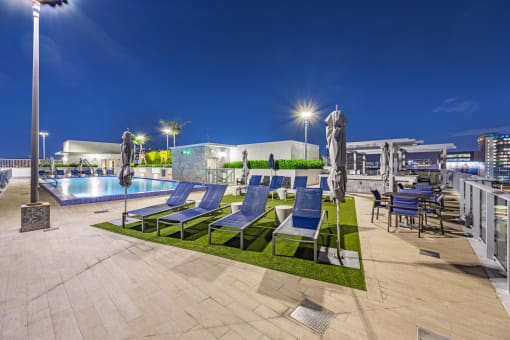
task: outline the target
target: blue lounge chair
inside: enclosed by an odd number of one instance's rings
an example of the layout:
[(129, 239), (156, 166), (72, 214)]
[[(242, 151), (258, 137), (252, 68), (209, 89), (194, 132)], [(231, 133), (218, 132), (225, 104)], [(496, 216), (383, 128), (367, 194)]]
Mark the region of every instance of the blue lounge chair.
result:
[(63, 177), (65, 175), (65, 171), (62, 169), (57, 169), (56, 172), (56, 176), (59, 177)]
[(282, 176), (273, 176), (271, 179), (271, 181), (269, 187), (269, 191), (272, 195), (272, 199), (274, 199), (274, 191), (275, 193), (277, 189), (282, 188), (283, 181), (284, 177)]
[(160, 224), (167, 224), (167, 225), (179, 223), (180, 225), (180, 238), (184, 240), (184, 224), (187, 222), (195, 219), (229, 207), (229, 204), (220, 206), (221, 201), (228, 185), (218, 184), (209, 184), (203, 197), (198, 207), (186, 210), (157, 218), (157, 235), (160, 236)]
[(282, 183), (282, 187), (286, 189), (291, 189), (291, 177), (285, 176), (283, 179)]
[(272, 254), (275, 255), (276, 251), (276, 242), (277, 238), (289, 241), (304, 243), (313, 243), (314, 251), (314, 261), (317, 262), (318, 253), (317, 250), (317, 244), (320, 228), (325, 218), (327, 223), (327, 210), (322, 211), (322, 189), (318, 188), (297, 188), (296, 197), (292, 214), (287, 217), (273, 233), (272, 242)]
[(244, 185), (245, 186), (240, 186), (236, 189), (239, 195), (240, 194), (241, 194), (243, 190), (246, 191), (249, 185), (250, 186), (254, 185), (256, 186), (260, 185), (262, 176), (260, 175), (252, 175), (249, 181), (249, 182), (248, 186)]
[(79, 177), (79, 173), (78, 170), (74, 169), (71, 169), (70, 174), (71, 172), (71, 177)]
[(84, 175), (87, 176), (92, 176), (92, 172), (91, 169), (88, 168), (84, 170)]
[(39, 170), (38, 173), (40, 177), (45, 177), (46, 175), (46, 171), (44, 170)]
[(193, 183), (184, 182), (180, 182), (175, 189), (168, 199), (166, 203), (129, 211), (127, 212), (128, 216), (135, 217), (140, 217), (142, 222), (141, 227), (141, 231), (144, 232), (145, 218), (152, 215), (169, 211), (175, 210), (186, 207), (192, 204), (194, 202), (186, 200), (189, 195), (194, 187)]
[(331, 197), (330, 194), (330, 188), (328, 182), (328, 177), (324, 176), (321, 176), (320, 179), (320, 187), (323, 191), (323, 196), (326, 196)]
[(1, 171), (0, 172), (0, 189), (5, 189), (7, 186), (10, 180), (11, 176), (11, 171), (5, 170)]
[(106, 174), (108, 176), (114, 176), (114, 169), (107, 169)]
[(270, 180), (270, 176), (263, 176), (261, 181), (260, 184), (260, 185), (267, 186), (269, 185)]
[(307, 184), (307, 176), (295, 176), (293, 188), (287, 191), (290, 193), (294, 193), (295, 195), (297, 188), (303, 187), (301, 188), (306, 188)]
[(252, 185), (260, 185), (262, 177), (261, 175), (252, 175), (250, 179), (249, 183), (250, 187)]
[(211, 223), (208, 228), (208, 243), (211, 244), (211, 233), (213, 229), (224, 232), (231, 232), (240, 233), (240, 249), (243, 250), (244, 240), (244, 230), (259, 220), (275, 208), (265, 209), (268, 197), (269, 187), (265, 186), (249, 186), (244, 200), (240, 210)]
[(98, 168), (97, 170), (96, 168), (96, 172), (97, 176), (104, 176), (104, 174), (103, 170)]

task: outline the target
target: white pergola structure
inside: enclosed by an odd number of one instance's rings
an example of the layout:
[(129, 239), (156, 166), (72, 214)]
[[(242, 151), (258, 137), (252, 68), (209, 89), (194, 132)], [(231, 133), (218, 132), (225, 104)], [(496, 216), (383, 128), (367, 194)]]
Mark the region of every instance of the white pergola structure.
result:
[(403, 147), (400, 149), (407, 153), (414, 153), (431, 152), (438, 153), (440, 156), (438, 160), (438, 167), (440, 170), (442, 184), (445, 184), (446, 179), (447, 161), (447, 151), (450, 149), (456, 149), (455, 145), (451, 143), (444, 144), (428, 144), (409, 146)]
[[(424, 144), (422, 140), (418, 140), (410, 138), (399, 138), (397, 139), (391, 139), (351, 142), (347, 142), (347, 152), (353, 154), (354, 168), (353, 167), (354, 174), (366, 175), (365, 171), (366, 155), (372, 155), (376, 154), (381, 155), (381, 164), (387, 161), (383, 152), (384, 145), (387, 143), (389, 148), (389, 188), (393, 188), (394, 184), (394, 177), (398, 174), (398, 170), (406, 170), (406, 153), (436, 152), (440, 154), (439, 161), (439, 168), (441, 172), (443, 184), (444, 183), (446, 171), (446, 155), (448, 149), (455, 149), (455, 145), (450, 143), (446, 144), (432, 144), (428, 145)], [(358, 169), (357, 161), (360, 156), (363, 159), (361, 169)]]

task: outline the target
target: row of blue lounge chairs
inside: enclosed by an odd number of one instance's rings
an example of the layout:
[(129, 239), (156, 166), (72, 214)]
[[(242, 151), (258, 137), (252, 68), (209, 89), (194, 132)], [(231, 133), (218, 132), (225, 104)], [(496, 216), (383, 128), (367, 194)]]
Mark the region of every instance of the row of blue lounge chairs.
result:
[[(64, 177), (65, 175), (65, 170), (61, 169), (56, 169), (54, 173), (56, 177)], [(76, 169), (71, 169), (70, 172), (70, 176), (73, 177), (78, 177), (80, 176), (80, 172)], [(52, 173), (45, 170), (39, 170), (39, 176), (44, 177), (44, 176), (51, 175)], [(83, 170), (83, 175), (86, 176), (91, 176), (93, 175), (92, 170), (87, 168)], [(98, 168), (95, 172), (97, 176), (105, 176), (103, 169)], [(114, 170), (112, 169), (107, 169), (106, 172), (106, 176), (114, 176)]]
[(5, 170), (1, 170), (0, 173), (0, 191), (4, 191), (4, 189), (6, 189), (12, 176), (12, 171), (9, 169)]
[(271, 177), (270, 181), (268, 176), (252, 175), (248, 184), (258, 186), (258, 185), (265, 186), (269, 186), (269, 193), (273, 196), (276, 191), (281, 188), (286, 188), (290, 192), (294, 193), (297, 188), (301, 187), (305, 188), (307, 185), (307, 176), (296, 176), (295, 178), (293, 187), (291, 188), (291, 177), (278, 176), (276, 175)]
[[(166, 204), (156, 205), (140, 209), (128, 211), (129, 216), (140, 219), (142, 223), (142, 233), (144, 230), (146, 217), (160, 213), (181, 210), (158, 218), (156, 224), (158, 237), (163, 226), (168, 225), (180, 224), (180, 238), (184, 239), (184, 227), (186, 223), (195, 219), (209, 215), (229, 207), (229, 205), (221, 205), (221, 201), (226, 190), (227, 185), (213, 184), (208, 185), (205, 193), (198, 207), (186, 209), (192, 203), (186, 199), (194, 186), (190, 183), (180, 182)], [(277, 238), (289, 241), (309, 243), (314, 243), (314, 261), (317, 261), (317, 243), (320, 229), (327, 211), (322, 211), (322, 189), (315, 188), (296, 187), (296, 198), (292, 214), (288, 217), (273, 231), (272, 244), (273, 255), (275, 255)], [(249, 185), (240, 210), (217, 220), (208, 225), (208, 243), (212, 244), (212, 231), (233, 232), (240, 234), (240, 249), (244, 249), (244, 231), (270, 212), (275, 208), (266, 209), (266, 205), (270, 187), (261, 185)]]

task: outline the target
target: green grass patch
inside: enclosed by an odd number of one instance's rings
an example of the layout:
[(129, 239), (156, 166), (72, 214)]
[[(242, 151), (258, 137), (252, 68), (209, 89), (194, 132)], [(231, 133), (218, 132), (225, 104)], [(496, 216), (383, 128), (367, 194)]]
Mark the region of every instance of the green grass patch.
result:
[[(323, 264), (318, 264), (313, 261), (313, 245), (282, 240), (278, 239), (276, 245), (276, 256), (272, 256), (272, 246), (271, 242), (274, 218), (274, 212), (270, 212), (267, 216), (245, 230), (244, 250), (239, 250), (240, 240), (239, 233), (212, 232), (212, 244), (208, 246), (207, 239), (208, 224), (230, 213), (230, 208), (225, 208), (224, 212), (194, 220), (185, 224), (185, 231), (184, 240), (180, 240), (180, 229), (178, 225), (166, 226), (161, 229), (161, 236), (156, 236), (156, 219), (159, 215), (154, 216), (145, 222), (145, 232), (141, 232), (139, 223), (132, 224), (123, 229), (107, 222), (94, 225), (99, 228), (144, 240), (197, 251), (296, 275), (363, 290), (366, 290), (363, 268), (360, 270)], [(353, 197), (346, 197), (346, 201), (341, 203), (341, 248), (359, 252), (361, 262), (361, 253), (355, 208), (355, 203)], [(328, 224), (323, 223), (320, 233), (318, 244), (336, 247), (336, 208), (334, 204), (328, 201), (323, 201), (323, 208), (328, 210), (329, 217)], [(292, 198), (284, 201), (268, 199), (267, 207), (284, 204), (293, 206), (294, 202)], [(230, 195), (224, 197), (222, 204), (242, 201), (243, 197)]]

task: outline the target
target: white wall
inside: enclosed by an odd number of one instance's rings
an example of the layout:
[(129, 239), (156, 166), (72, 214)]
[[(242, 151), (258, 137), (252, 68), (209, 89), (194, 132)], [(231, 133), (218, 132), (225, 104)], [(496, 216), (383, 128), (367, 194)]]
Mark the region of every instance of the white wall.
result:
[(31, 168), (12, 168), (12, 176), (13, 178), (26, 177), (30, 177), (31, 175)]
[[(275, 159), (304, 159), (305, 143), (296, 141), (286, 140), (288, 141), (283, 141), (260, 143), (238, 145), (237, 151), (231, 151), (231, 161), (238, 161), (242, 160), (242, 152), (245, 148), (248, 153), (248, 160), (264, 160), (269, 158), (269, 154), (273, 153)], [(319, 147), (320, 146), (308, 143), (307, 148), (308, 160), (319, 160)]]
[(114, 154), (116, 153), (120, 154), (120, 147), (121, 143), (112, 143), (96, 142), (86, 141), (70, 140), (66, 140), (63, 145), (63, 152), (69, 152), (74, 153), (74, 152), (94, 154), (95, 153), (110, 153)]

